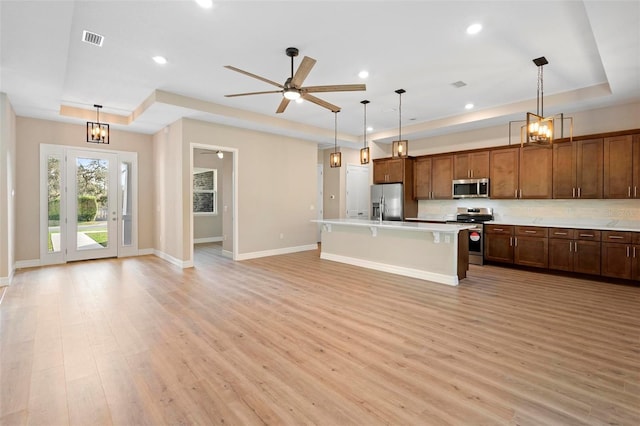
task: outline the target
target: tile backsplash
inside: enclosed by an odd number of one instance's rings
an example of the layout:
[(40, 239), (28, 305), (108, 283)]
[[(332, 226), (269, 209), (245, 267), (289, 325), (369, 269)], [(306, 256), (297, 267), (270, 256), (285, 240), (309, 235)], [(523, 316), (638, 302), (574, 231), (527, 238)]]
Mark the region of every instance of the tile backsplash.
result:
[(418, 202), (418, 217), (433, 215), (448, 215), (455, 214), (457, 207), (493, 207), (495, 219), (516, 218), (526, 218), (585, 219), (601, 221), (640, 221), (640, 200), (506, 200), (475, 199), (471, 200), (431, 200)]

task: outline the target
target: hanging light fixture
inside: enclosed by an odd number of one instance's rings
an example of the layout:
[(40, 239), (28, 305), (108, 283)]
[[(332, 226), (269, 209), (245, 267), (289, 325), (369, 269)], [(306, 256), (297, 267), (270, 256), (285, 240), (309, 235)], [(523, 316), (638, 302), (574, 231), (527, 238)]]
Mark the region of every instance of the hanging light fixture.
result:
[(335, 120), (334, 118), (335, 123), (334, 130), (334, 152), (330, 154), (330, 167), (335, 168), (341, 167), (341, 152), (337, 152), (337, 113), (340, 111), (333, 111), (335, 115)]
[(93, 104), (96, 109), (96, 116), (97, 114), (96, 122), (86, 122), (87, 128), (86, 142), (95, 143), (105, 144), (109, 144), (109, 124), (104, 123), (100, 123), (99, 116), (99, 111), (102, 107), (102, 105)]
[(218, 150), (216, 153), (216, 154), (219, 159), (223, 159), (224, 157), (224, 153), (222, 151)]
[(366, 118), (367, 104), (371, 102), (367, 100), (360, 101), (364, 108), (364, 124), (363, 133), (364, 147), (360, 151), (360, 164), (368, 164), (370, 159), (370, 150), (367, 143), (367, 131)]
[(564, 120), (570, 120), (570, 140), (572, 140), (573, 130), (573, 117), (564, 117), (563, 113), (547, 117), (544, 116), (544, 97), (543, 74), (543, 66), (548, 64), (548, 60), (544, 56), (532, 60), (538, 68), (537, 81), (536, 114), (527, 112), (525, 126), (521, 128), (521, 146), (528, 144), (532, 144), (552, 146), (554, 138), (554, 124), (557, 119), (560, 123), (560, 137), (564, 136)]
[(399, 136), (397, 141), (393, 141), (392, 146), (392, 158), (400, 158), (407, 157), (408, 153), (408, 141), (402, 139), (401, 130), (401, 122), (402, 114), (401, 110), (402, 106), (402, 94), (406, 92), (404, 89), (399, 89), (395, 91), (399, 96)]

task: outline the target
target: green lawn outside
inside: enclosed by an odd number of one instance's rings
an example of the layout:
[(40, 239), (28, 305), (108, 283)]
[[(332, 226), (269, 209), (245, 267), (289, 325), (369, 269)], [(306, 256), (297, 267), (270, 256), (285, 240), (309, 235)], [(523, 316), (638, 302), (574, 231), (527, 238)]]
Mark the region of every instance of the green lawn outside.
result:
[(106, 247), (107, 246), (108, 234), (106, 231), (86, 231), (85, 234), (91, 238), (96, 242), (104, 247)]

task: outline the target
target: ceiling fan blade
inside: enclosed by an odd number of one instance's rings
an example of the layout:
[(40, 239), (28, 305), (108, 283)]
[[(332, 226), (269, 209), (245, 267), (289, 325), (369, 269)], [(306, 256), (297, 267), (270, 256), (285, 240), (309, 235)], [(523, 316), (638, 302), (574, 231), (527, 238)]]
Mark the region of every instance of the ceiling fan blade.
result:
[(252, 73), (248, 72), (232, 66), (226, 64), (225, 68), (235, 71), (248, 76), (262, 81), (267, 83), (278, 87), (283, 88), (283, 85)]
[(302, 61), (293, 77), (291, 81), (291, 85), (296, 88), (299, 88), (308, 75), (315, 64), (316, 60), (312, 58), (305, 56)]
[(276, 113), (280, 113), (284, 112), (284, 111), (290, 102), (290, 100), (286, 98), (283, 97), (281, 102), (277, 110), (276, 109)]
[(264, 94), (281, 93), (284, 91), (280, 90), (273, 90), (275, 91), (270, 91), (252, 92), (235, 94), (223, 95), (226, 97), (235, 97), (242, 96), (255, 95)]
[(366, 90), (366, 84), (348, 84), (346, 85), (334, 85), (314, 86), (302, 87), (301, 90), (308, 93), (329, 92), (352, 91), (362, 91)]
[(333, 112), (338, 112), (342, 109), (341, 108), (337, 106), (318, 98), (309, 94), (304, 93), (306, 94), (302, 94), (302, 97), (306, 100), (326, 108), (332, 111)]

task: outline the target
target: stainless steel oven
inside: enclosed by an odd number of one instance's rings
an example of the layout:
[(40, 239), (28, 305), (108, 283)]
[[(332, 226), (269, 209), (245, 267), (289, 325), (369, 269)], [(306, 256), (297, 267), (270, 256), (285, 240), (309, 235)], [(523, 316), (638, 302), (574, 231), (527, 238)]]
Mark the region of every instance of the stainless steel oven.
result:
[(469, 229), (468, 245), (469, 255), (469, 264), (483, 265), (484, 246), (483, 227), (484, 227), (483, 223), (487, 221), (493, 220), (492, 208), (468, 208), (462, 207), (457, 209), (456, 220), (451, 222), (473, 224), (475, 228)]

